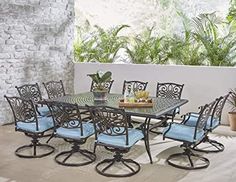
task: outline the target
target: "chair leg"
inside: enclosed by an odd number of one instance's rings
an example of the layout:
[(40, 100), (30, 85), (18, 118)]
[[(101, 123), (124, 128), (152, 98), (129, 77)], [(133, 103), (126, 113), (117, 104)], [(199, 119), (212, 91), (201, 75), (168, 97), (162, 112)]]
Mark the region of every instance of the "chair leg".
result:
[[(192, 147), (193, 150), (201, 152), (209, 153), (213, 153), (222, 152), (224, 149), (224, 145), (221, 143), (217, 141), (209, 139), (209, 138), (207, 135), (201, 142)], [(202, 143), (205, 143), (210, 144), (205, 147), (207, 149), (202, 148), (198, 148), (200, 147)]]
[[(190, 148), (185, 148), (183, 153), (179, 153), (170, 155), (167, 159), (168, 164), (174, 167), (182, 169), (193, 170), (206, 168), (208, 167), (210, 163), (208, 159), (201, 156), (192, 152)], [(183, 163), (183, 158), (187, 159), (187, 161), (185, 165)], [(201, 163), (197, 163), (197, 162), (201, 161)], [(195, 161), (194, 159), (195, 157)]]
[[(54, 152), (55, 148), (47, 144), (41, 144), (38, 140), (36, 136), (32, 136), (32, 140), (30, 145), (25, 145), (20, 147), (16, 149), (15, 154), (20, 157), (25, 158), (38, 158), (45, 157), (45, 156), (49, 155)], [(39, 148), (42, 149), (46, 150), (46, 152), (43, 152), (40, 154), (37, 152)], [(33, 154), (24, 154), (23, 151), (29, 151), (31, 150)]]
[[(131, 159), (124, 159), (122, 154), (118, 151), (116, 151), (116, 153), (112, 159), (105, 159), (97, 164), (95, 168), (98, 173), (104, 176), (111, 177), (128, 177), (134, 175), (140, 171), (140, 165), (136, 162)], [(111, 167), (117, 163), (119, 163), (123, 165), (129, 172), (120, 174), (112, 172), (108, 172)]]
[[(96, 159), (96, 155), (93, 153), (87, 150), (83, 150), (79, 148), (81, 147), (76, 143), (74, 143), (71, 150), (67, 151), (64, 151), (60, 153), (55, 156), (55, 160), (58, 164), (66, 166), (70, 166), (73, 167), (86, 165), (91, 163), (95, 161)], [(78, 153), (82, 156), (86, 158), (86, 160), (82, 162), (68, 162), (68, 159), (76, 153)]]

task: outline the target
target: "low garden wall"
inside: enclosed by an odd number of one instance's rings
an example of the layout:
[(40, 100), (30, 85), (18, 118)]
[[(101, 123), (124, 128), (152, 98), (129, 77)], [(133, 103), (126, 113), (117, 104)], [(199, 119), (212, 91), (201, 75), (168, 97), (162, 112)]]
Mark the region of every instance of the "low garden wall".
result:
[[(151, 95), (155, 95), (156, 88), (157, 82), (174, 82), (184, 84), (184, 88), (182, 98), (186, 98), (190, 101), (181, 108), (181, 114), (191, 111), (197, 111), (198, 107), (206, 103), (208, 103), (217, 97), (226, 94), (230, 91), (230, 89), (236, 87), (236, 68), (232, 67), (216, 67), (194, 66), (179, 66), (171, 65), (135, 64), (108, 64), (86, 63), (76, 63), (74, 67), (75, 78), (74, 79), (74, 85), (75, 93), (89, 91), (90, 87), (91, 81), (87, 74), (96, 72), (97, 70), (112, 71), (112, 78), (114, 81), (111, 92), (116, 93), (121, 93), (123, 85), (123, 80), (135, 80), (148, 81), (147, 89)], [(227, 104), (223, 111), (222, 120), (222, 124), (228, 124), (227, 113), (230, 110)]]

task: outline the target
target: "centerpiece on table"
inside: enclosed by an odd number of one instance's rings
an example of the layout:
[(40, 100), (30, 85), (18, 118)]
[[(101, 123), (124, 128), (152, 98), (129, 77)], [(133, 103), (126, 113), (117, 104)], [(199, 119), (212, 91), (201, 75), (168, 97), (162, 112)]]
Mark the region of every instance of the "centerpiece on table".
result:
[(88, 74), (88, 75), (92, 80), (95, 84), (95, 88), (93, 89), (94, 101), (97, 102), (105, 102), (107, 100), (107, 96), (108, 90), (105, 86), (106, 82), (111, 81), (111, 79), (112, 73), (110, 71), (104, 72), (100, 70), (95, 73), (93, 74)]

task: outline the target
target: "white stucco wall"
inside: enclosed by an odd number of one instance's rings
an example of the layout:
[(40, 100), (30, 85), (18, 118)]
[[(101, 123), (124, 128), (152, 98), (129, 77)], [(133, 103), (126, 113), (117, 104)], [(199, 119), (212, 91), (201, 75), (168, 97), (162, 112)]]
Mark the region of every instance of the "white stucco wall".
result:
[[(111, 92), (116, 93), (121, 93), (122, 88), (124, 80), (134, 80), (149, 81), (148, 85), (147, 90), (150, 91), (151, 95), (155, 95), (157, 81), (160, 82), (172, 82), (181, 83), (185, 84), (182, 97), (187, 99), (190, 101), (181, 108), (181, 114), (191, 111), (197, 111), (198, 106), (200, 106), (211, 101), (217, 97), (225, 94), (232, 88), (236, 88), (236, 68), (228, 67), (207, 67), (189, 66), (151, 65), (122, 64), (107, 64), (85, 63), (76, 63), (75, 66), (75, 74), (74, 85), (75, 93), (89, 91), (91, 82), (90, 78), (86, 76), (89, 73), (93, 73), (100, 69), (106, 71), (110, 71), (113, 73), (112, 78), (114, 79), (114, 83), (112, 87)], [(227, 113), (230, 108), (226, 106), (223, 112), (222, 123), (228, 124)]]
[(158, 34), (162, 35), (164, 34), (171, 35), (174, 33), (180, 34), (183, 30), (182, 23), (182, 19), (178, 16), (177, 12), (181, 12), (189, 18), (195, 17), (202, 13), (209, 13), (216, 12), (217, 15), (222, 18), (225, 18), (228, 12), (230, 0), (162, 0), (75, 0), (75, 13), (76, 21), (75, 21), (77, 25), (83, 25), (84, 20), (88, 20), (92, 25), (98, 25), (104, 28), (108, 28), (116, 26), (122, 24), (127, 24), (131, 26), (131, 28), (126, 30), (130, 33), (137, 33), (142, 31), (144, 27), (156, 25), (156, 30)]

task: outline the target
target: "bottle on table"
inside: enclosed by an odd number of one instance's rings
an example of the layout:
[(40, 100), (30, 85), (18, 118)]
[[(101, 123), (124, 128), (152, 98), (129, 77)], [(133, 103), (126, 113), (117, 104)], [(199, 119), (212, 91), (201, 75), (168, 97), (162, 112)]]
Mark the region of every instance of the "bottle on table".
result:
[(132, 83), (129, 96), (129, 101), (130, 103), (134, 103), (135, 101), (134, 87), (134, 84)]
[(125, 86), (124, 97), (124, 103), (128, 103), (129, 102), (129, 98), (130, 92), (129, 91), (127, 83)]

